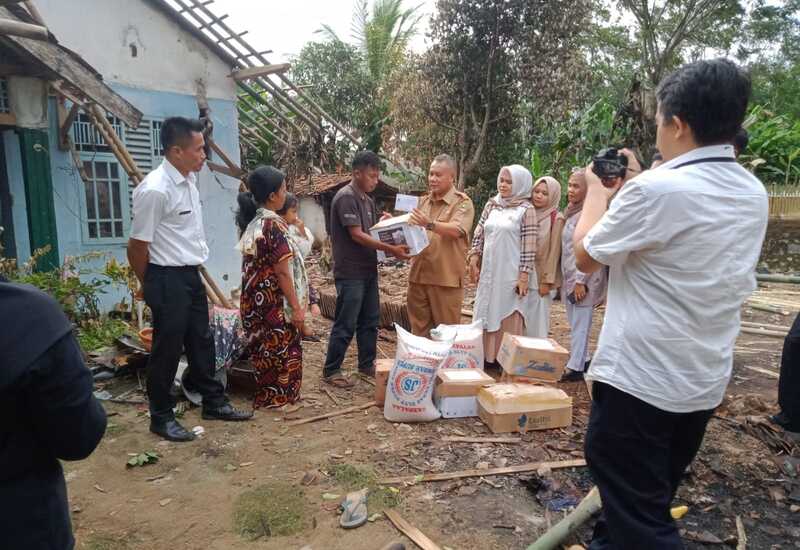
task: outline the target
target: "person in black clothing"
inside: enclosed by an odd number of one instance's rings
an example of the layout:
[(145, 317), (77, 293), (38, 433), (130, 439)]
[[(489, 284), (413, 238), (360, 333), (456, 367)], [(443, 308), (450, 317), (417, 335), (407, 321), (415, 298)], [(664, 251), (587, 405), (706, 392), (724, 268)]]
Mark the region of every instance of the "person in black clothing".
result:
[(98, 445), (106, 429), (106, 413), (93, 395), (93, 378), (83, 362), (81, 351), (72, 333), (72, 326), (57, 303), (52, 298), (30, 286), (14, 284), (0, 279), (0, 425), (0, 547), (17, 550), (68, 550), (74, 547), (65, 480), (59, 460), (79, 460), (87, 458)]
[[(336, 387), (350, 387), (354, 384), (341, 373), (341, 367), (347, 350), (355, 333), (358, 349), (358, 370), (363, 375), (374, 376), (374, 367), (380, 311), (378, 284), (377, 255), (375, 251), (380, 250), (401, 259), (407, 259), (408, 247), (386, 243), (370, 236), (370, 228), (379, 221), (378, 208), (369, 193), (373, 192), (378, 184), (380, 172), (380, 158), (372, 151), (361, 151), (354, 156), (352, 163), (352, 181), (337, 192), (331, 204), (330, 230), (333, 258), (333, 268), (337, 297), (334, 323), (332, 328), (323, 371), (323, 381)], [(380, 219), (391, 217), (387, 212)]]
[(789, 432), (800, 432), (800, 313), (796, 318), (789, 332), (785, 338), (781, 360), (781, 365), (779, 383), (778, 400), (781, 411), (769, 419)]

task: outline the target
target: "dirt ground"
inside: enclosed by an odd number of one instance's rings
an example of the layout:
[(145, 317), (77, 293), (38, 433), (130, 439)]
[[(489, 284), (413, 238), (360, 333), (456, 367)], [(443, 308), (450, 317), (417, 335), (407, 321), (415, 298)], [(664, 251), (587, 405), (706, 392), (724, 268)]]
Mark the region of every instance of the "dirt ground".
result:
[[(197, 408), (186, 411), (181, 421), (188, 427), (203, 426), (206, 433), (194, 443), (182, 444), (164, 442), (149, 433), (146, 405), (107, 403), (110, 427), (98, 449), (88, 460), (64, 464), (79, 550), (201, 549), (250, 549), (377, 550), (390, 541), (405, 541), (408, 548), (415, 548), (383, 516), (354, 531), (339, 528), (336, 497), (347, 492), (330, 473), (341, 463), (373, 470), (378, 476), (407, 475), (580, 458), (590, 402), (584, 383), (559, 384), (574, 398), (574, 422), (570, 428), (527, 433), (519, 444), (446, 443), (442, 436), (485, 436), (490, 431), (476, 418), (407, 425), (387, 423), (377, 408), (295, 427), (287, 427), (287, 420), (309, 417), (372, 400), (375, 387), (363, 380), (352, 390), (330, 389), (333, 399), (323, 392), (319, 381), (331, 322), (314, 318), (313, 324), (322, 341), (304, 343), (303, 409), (285, 417), (280, 412), (258, 411), (253, 421), (239, 424), (202, 421)], [(689, 548), (701, 548), (707, 544), (736, 546), (736, 517), (741, 517), (751, 549), (800, 548), (800, 449), (790, 447), (793, 457), (773, 439), (751, 435), (774, 434), (755, 421), (776, 410), (776, 389), (782, 338), (743, 334), (737, 342), (734, 373), (726, 402), (712, 421), (702, 448), (675, 501), (687, 505), (690, 511), (679, 523)], [(523, 549), (565, 513), (544, 506), (554, 498), (579, 499), (593, 486), (586, 468), (418, 484), (400, 487), (398, 512), (445, 549)], [(305, 502), (306, 527), (294, 536), (262, 536), (254, 541), (235, 532), (233, 515), (237, 497), (249, 489), (279, 483), (294, 486)], [(126, 399), (141, 400), (135, 375), (106, 382), (103, 388), (115, 396), (132, 389)], [(788, 326), (794, 317), (744, 308), (743, 320)], [(563, 306), (555, 302), (551, 335), (566, 346), (570, 340)], [(162, 457), (156, 464), (126, 469), (129, 454), (153, 450)], [(382, 329), (378, 356), (394, 356), (394, 332)], [(248, 407), (248, 395), (233, 391), (232, 396), (237, 406)], [(590, 532), (587, 525), (570, 542), (587, 542)], [(597, 311), (591, 340), (594, 345), (603, 314)], [(354, 344), (344, 366), (354, 372)], [(769, 293), (794, 292), (791, 288), (771, 285)], [(397, 281), (383, 281), (395, 290)]]

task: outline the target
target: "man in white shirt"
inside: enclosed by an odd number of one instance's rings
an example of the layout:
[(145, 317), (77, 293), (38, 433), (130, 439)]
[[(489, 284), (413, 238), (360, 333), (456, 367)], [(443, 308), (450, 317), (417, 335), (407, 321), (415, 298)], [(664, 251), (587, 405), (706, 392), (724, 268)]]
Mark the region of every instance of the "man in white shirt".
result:
[(162, 124), (161, 137), (166, 159), (135, 188), (133, 195), (133, 225), (128, 246), (128, 259), (136, 274), (153, 317), (153, 344), (148, 366), (147, 387), (151, 418), (150, 431), (172, 441), (192, 441), (195, 436), (176, 421), (173, 411), (174, 401), (170, 393), (182, 351), (186, 352), (190, 364), (186, 384), (203, 396), (202, 418), (209, 420), (246, 420), (253, 415), (233, 408), (225, 397), (223, 385), (215, 377), (215, 344), (209, 329), (208, 302), (198, 268), (208, 257), (209, 251), (205, 238), (196, 175), (205, 161), (203, 127), (199, 121), (174, 116)]
[(741, 305), (756, 287), (755, 270), (768, 220), (768, 198), (761, 182), (735, 162), (731, 141), (744, 119), (750, 92), (750, 79), (732, 62), (720, 59), (687, 64), (664, 79), (658, 89), (657, 144), (665, 163), (628, 181), (608, 205), (619, 184), (608, 188), (588, 169), (588, 194), (574, 237), (577, 267), (587, 273), (610, 265), (607, 309), (597, 351), (587, 378), (594, 381), (592, 412), (586, 436), (586, 459), (603, 501), (604, 518), (598, 522), (590, 549), (683, 549), (684, 545), (668, 510), (685, 470), (697, 453), (713, 410), (721, 403), (732, 371), (733, 345), (739, 331)]

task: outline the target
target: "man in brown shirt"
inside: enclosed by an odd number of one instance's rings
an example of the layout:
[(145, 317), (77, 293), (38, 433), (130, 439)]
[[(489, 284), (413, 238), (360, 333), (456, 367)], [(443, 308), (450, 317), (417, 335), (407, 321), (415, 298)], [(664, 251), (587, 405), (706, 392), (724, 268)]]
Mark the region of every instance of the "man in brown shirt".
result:
[(413, 334), (428, 337), (430, 330), (439, 324), (460, 324), (466, 270), (466, 257), (469, 246), (469, 237), (474, 217), (474, 205), (466, 194), (455, 189), (454, 184), (457, 171), (455, 161), (448, 155), (443, 154), (436, 157), (431, 164), (428, 178), (430, 193), (421, 198), (419, 205), (411, 214), (411, 222), (427, 229), (430, 243), (420, 254), (412, 258), (407, 299), (408, 314)]

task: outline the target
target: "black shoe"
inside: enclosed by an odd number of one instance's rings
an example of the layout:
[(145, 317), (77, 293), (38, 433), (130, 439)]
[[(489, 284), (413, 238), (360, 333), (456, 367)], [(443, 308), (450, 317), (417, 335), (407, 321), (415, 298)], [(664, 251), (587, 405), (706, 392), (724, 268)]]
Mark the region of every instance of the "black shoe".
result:
[(567, 372), (561, 377), (561, 382), (576, 382), (580, 381), (584, 379), (584, 373), (579, 371), (574, 371), (570, 369), (566, 369)]
[(792, 432), (796, 432), (800, 431), (800, 426), (795, 425), (789, 417), (783, 412), (779, 412), (778, 414), (767, 417), (771, 422), (781, 427), (786, 431)]
[(206, 420), (242, 421), (252, 419), (253, 413), (239, 410), (228, 403), (224, 405), (213, 409), (207, 409), (204, 407), (202, 411), (202, 418)]
[(178, 442), (186, 442), (193, 441), (196, 437), (193, 433), (188, 431), (179, 423), (174, 419), (161, 423), (151, 421), (150, 430), (152, 433), (156, 434), (169, 441)]
[(584, 363), (584, 373), (588, 373), (591, 365), (591, 360), (589, 360)]

